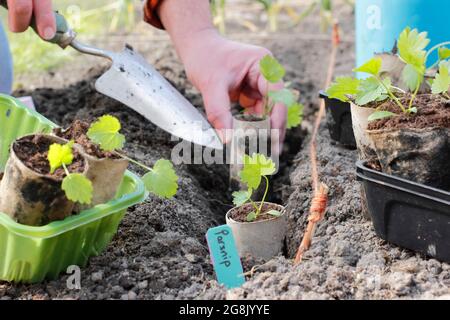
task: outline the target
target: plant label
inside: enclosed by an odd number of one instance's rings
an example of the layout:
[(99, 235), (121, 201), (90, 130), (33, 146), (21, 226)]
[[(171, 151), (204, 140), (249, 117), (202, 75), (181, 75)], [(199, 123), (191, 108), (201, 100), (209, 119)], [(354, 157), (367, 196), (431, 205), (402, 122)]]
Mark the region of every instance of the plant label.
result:
[(243, 274), (243, 270), (240, 258), (237, 249), (231, 228), (225, 224), (221, 226), (209, 229), (206, 236), (213, 266), (216, 273), (217, 281), (229, 289), (240, 287), (245, 282), (245, 278)]

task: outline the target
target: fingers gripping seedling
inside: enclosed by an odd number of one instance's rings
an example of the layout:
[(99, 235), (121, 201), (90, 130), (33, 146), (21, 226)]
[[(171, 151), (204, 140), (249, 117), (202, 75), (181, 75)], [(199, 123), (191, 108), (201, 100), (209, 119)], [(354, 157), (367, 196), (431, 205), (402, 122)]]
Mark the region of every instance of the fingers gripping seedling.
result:
[(284, 68), (274, 57), (267, 55), (260, 62), (260, 71), (267, 82), (267, 90), (268, 94), (264, 97), (264, 117), (268, 116), (276, 103), (281, 103), (285, 105), (288, 110), (287, 123), (287, 128), (290, 129), (299, 126), (302, 122), (304, 106), (297, 102), (294, 92), (286, 86), (279, 90), (273, 91), (269, 91), (269, 85), (280, 83), (285, 75), (286, 72)]
[(168, 160), (161, 159), (156, 162), (153, 168), (151, 168), (125, 155), (120, 151), (123, 147), (125, 143), (125, 136), (120, 133), (121, 125), (118, 119), (110, 115), (106, 115), (99, 118), (96, 122), (92, 124), (87, 134), (90, 140), (99, 146), (104, 151), (112, 152), (116, 155), (131, 162), (147, 171), (147, 173), (143, 176), (143, 180), (148, 191), (164, 198), (171, 198), (177, 193), (178, 187), (178, 177), (176, 174), (172, 163)]
[[(251, 157), (247, 155), (244, 156), (244, 165), (243, 169), (239, 174), (241, 181), (247, 185), (248, 190), (245, 190), (233, 193), (233, 203), (237, 206), (241, 206), (249, 202), (253, 205), (254, 210), (247, 215), (246, 222), (251, 222), (256, 221), (263, 212), (262, 211), (264, 204), (268, 194), (269, 186), (269, 181), (268, 176), (273, 175), (276, 171), (275, 163), (261, 154), (253, 154)], [(265, 180), (265, 191), (261, 201), (258, 206), (252, 199), (253, 191), (258, 189), (263, 179)], [(281, 212), (274, 210), (270, 210), (270, 211), (264, 213), (276, 217), (280, 217)]]
[[(429, 57), (434, 51), (438, 50), (438, 61), (431, 66), (430, 69), (439, 66), (439, 71), (434, 80), (429, 82), (431, 88), (432, 94), (442, 94), (445, 98), (450, 99), (448, 93), (450, 86), (449, 64), (447, 60), (450, 58), (450, 50), (446, 46), (449, 42), (441, 43), (427, 51), (426, 49), (430, 41), (426, 32), (420, 33), (417, 29), (411, 30), (408, 26), (400, 35), (397, 42), (398, 52), (398, 58), (404, 65), (401, 76), (402, 81), (408, 89), (408, 93), (397, 87), (393, 84), (388, 72), (383, 71), (383, 60), (379, 57), (375, 57), (370, 60), (360, 67), (353, 71), (363, 73), (370, 75), (367, 79), (361, 80), (348, 77), (340, 77), (328, 88), (327, 93), (330, 98), (338, 99), (344, 102), (352, 101), (359, 106), (365, 106), (370, 104), (384, 101), (390, 99), (398, 106), (402, 113), (407, 115), (416, 114), (418, 110), (414, 103), (419, 92), (423, 84), (427, 70), (426, 66)], [(397, 114), (389, 111), (381, 110), (377, 110), (369, 116), (369, 121), (373, 121), (396, 116)], [(404, 96), (404, 100), (399, 98)]]
[(51, 168), (50, 173), (53, 174), (56, 169), (63, 168), (65, 172), (66, 176), (63, 180), (62, 184), (62, 188), (65, 192), (66, 196), (69, 200), (83, 204), (91, 204), (93, 193), (93, 187), (91, 181), (81, 174), (77, 173), (70, 173), (67, 167), (68, 165), (72, 164), (74, 158), (73, 149), (74, 142), (72, 141), (64, 145), (55, 143), (50, 146), (48, 154), (48, 160)]

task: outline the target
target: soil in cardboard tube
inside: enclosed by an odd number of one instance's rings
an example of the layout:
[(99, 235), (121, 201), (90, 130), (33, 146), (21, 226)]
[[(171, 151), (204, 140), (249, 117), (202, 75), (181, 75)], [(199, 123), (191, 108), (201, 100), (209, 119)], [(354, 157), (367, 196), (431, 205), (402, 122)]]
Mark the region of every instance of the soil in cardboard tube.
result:
[[(442, 128), (450, 128), (450, 101), (442, 96), (438, 95), (422, 94), (416, 97), (413, 106), (416, 106), (418, 111), (417, 114), (406, 114), (402, 113), (399, 107), (394, 101), (390, 100), (378, 105), (379, 110), (392, 112), (398, 114), (397, 116), (383, 119), (369, 123), (368, 130), (388, 130), (392, 129), (396, 130), (401, 129), (421, 129), (441, 127)], [(401, 97), (400, 100), (403, 105), (408, 105), (411, 97), (408, 95)]]
[[(42, 135), (36, 135), (34, 136), (27, 136), (16, 141), (13, 146), (14, 151), (18, 158), (30, 169), (39, 174), (47, 176), (58, 180), (62, 180), (66, 176), (64, 168), (59, 168), (52, 174), (50, 174), (50, 167), (48, 159), (48, 153), (49, 147), (55, 142)], [(74, 149), (74, 160), (67, 168), (70, 173), (83, 173), (85, 169), (85, 162), (82, 156)]]
[(74, 140), (77, 144), (81, 145), (86, 153), (94, 157), (101, 159), (107, 158), (116, 159), (120, 158), (112, 152), (106, 152), (102, 150), (99, 146), (95, 144), (88, 138), (87, 133), (91, 124), (90, 122), (80, 120), (76, 119), (65, 131), (60, 128), (54, 129), (54, 134), (58, 136), (67, 140)]
[[(239, 207), (233, 209), (230, 213), (229, 217), (234, 221), (244, 223), (248, 223), (247, 218), (248, 214), (256, 210), (251, 203), (250, 204), (246, 204)], [(255, 222), (266, 221), (276, 219), (276, 217), (266, 213), (272, 210), (276, 210), (281, 212), (280, 205), (269, 203), (264, 203), (261, 210), (261, 213), (256, 220), (251, 222)], [(255, 204), (259, 207), (259, 202)]]

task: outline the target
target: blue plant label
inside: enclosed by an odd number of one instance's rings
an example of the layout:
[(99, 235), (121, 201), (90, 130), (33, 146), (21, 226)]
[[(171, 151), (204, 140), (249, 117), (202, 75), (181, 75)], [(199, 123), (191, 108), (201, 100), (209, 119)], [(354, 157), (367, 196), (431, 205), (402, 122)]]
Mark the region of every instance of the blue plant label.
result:
[(245, 283), (245, 279), (241, 262), (237, 249), (232, 231), (230, 227), (226, 225), (221, 226), (209, 229), (206, 235), (212, 261), (218, 282), (229, 289), (240, 287)]

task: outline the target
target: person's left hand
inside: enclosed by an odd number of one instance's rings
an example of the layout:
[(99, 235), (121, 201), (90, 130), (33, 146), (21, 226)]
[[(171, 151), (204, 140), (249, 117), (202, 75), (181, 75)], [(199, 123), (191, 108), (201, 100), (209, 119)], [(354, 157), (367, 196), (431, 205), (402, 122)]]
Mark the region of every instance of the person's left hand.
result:
[[(224, 142), (224, 129), (232, 129), (231, 102), (238, 102), (249, 113), (261, 114), (263, 110), (263, 97), (268, 94), (267, 89), (279, 89), (280, 84), (273, 86), (268, 86), (266, 81), (260, 73), (259, 62), (265, 56), (272, 53), (261, 47), (243, 44), (225, 39), (214, 30), (207, 29), (201, 32), (194, 37), (190, 38), (188, 42), (179, 52), (184, 64), (189, 79), (202, 94), (208, 119), (218, 132)], [(275, 151), (279, 152), (284, 140), (287, 114), (287, 108), (282, 104), (276, 104), (272, 110), (271, 117), (271, 129), (280, 129), (280, 143), (273, 145)]]

